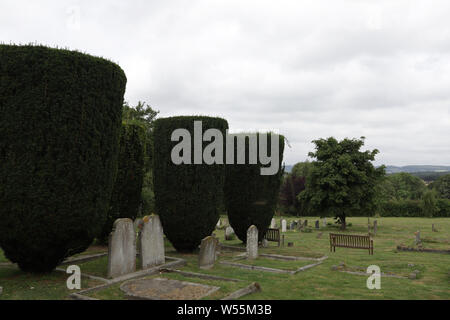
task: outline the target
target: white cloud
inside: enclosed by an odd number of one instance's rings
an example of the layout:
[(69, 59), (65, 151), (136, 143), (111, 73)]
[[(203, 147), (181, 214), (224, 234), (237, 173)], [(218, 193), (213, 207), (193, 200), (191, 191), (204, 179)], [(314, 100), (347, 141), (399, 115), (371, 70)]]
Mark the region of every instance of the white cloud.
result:
[[(126, 98), (133, 104), (142, 99), (160, 110), (162, 116), (186, 114), (207, 114), (225, 117), (232, 128), (275, 128), (286, 135), (292, 147), (286, 149), (285, 163), (293, 163), (306, 159), (308, 151), (313, 151), (311, 140), (331, 136), (339, 138), (367, 136), (366, 147), (380, 149), (376, 164), (450, 164), (450, 89), (450, 3), (446, 1), (366, 1), (360, 0), (338, 1), (172, 1), (168, 2), (144, 1), (48, 1), (34, 2), (3, 0), (0, 6), (0, 39), (4, 42), (24, 43), (33, 42), (79, 50), (108, 58), (120, 64), (128, 78)], [(71, 28), (78, 19), (73, 13), (72, 7), (79, 8), (79, 28)]]

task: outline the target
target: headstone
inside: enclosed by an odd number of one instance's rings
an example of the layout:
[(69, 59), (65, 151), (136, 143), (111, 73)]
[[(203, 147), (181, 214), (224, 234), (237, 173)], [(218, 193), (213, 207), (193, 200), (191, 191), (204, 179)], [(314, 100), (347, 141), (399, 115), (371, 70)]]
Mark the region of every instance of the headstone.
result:
[(299, 220), (297, 225), (297, 229), (300, 231), (303, 227), (303, 225), (301, 221), (302, 220)]
[(256, 259), (258, 256), (258, 230), (256, 226), (252, 225), (248, 228), (247, 233), (247, 243), (246, 241), (247, 257), (249, 259)]
[(225, 240), (232, 240), (234, 237), (234, 231), (232, 227), (231, 226), (227, 226), (229, 227), (226, 227), (225, 232)]
[(324, 217), (323, 220), (323, 227), (326, 227), (327, 225), (326, 217)]
[(281, 235), (281, 246), (284, 247), (285, 239), (285, 235)]
[(294, 222), (293, 220), (290, 225), (290, 230), (295, 230), (296, 224), (295, 220)]
[(126, 218), (121, 218), (114, 221), (113, 230), (109, 236), (108, 259), (107, 276), (110, 278), (114, 278), (126, 274), (134, 272), (136, 269), (136, 245), (135, 247), (136, 238), (132, 219)]
[(221, 220), (220, 217), (217, 223), (216, 226), (218, 228), (222, 227), (221, 226)]
[(317, 238), (321, 238), (323, 233), (324, 232), (320, 232), (319, 234), (318, 232)]
[(304, 225), (305, 228), (308, 224), (308, 220), (305, 219), (303, 226)]
[(416, 231), (418, 232), (415, 232), (415, 243), (416, 245), (420, 243), (421, 243), (420, 236), (420, 231)]
[(142, 229), (143, 221), (141, 218), (137, 218), (133, 223), (135, 231), (137, 232), (138, 230)]
[(292, 242), (288, 242), (288, 247), (293, 247), (294, 243)]
[(268, 246), (268, 240), (267, 239), (263, 239), (261, 243), (262, 245), (262, 247), (267, 248)]
[(158, 215), (150, 215), (148, 222), (145, 222), (142, 229), (140, 237), (141, 259), (141, 264), (142, 270), (153, 266), (160, 265), (165, 263), (165, 257), (164, 244), (163, 231), (161, 223)]
[(199, 257), (199, 267), (203, 269), (209, 269), (213, 267), (216, 259), (217, 240), (216, 238), (211, 236), (207, 236), (201, 241)]
[(315, 223), (315, 228), (317, 229), (321, 228), (320, 227), (319, 223), (320, 224), (319, 220), (316, 220)]
[(434, 224), (432, 224), (432, 231), (434, 232), (438, 232), (438, 230), (436, 229)]
[(373, 225), (373, 230), (375, 236), (377, 233), (377, 220), (374, 220)]
[(271, 220), (270, 228), (276, 228), (276, 221), (273, 217)]
[(140, 244), (140, 236), (141, 232), (144, 222), (140, 217), (133, 222), (134, 229), (136, 234), (136, 250), (137, 254), (139, 254), (141, 253)]
[(287, 226), (286, 220), (284, 219), (282, 219), (281, 224), (282, 229), (281, 232), (286, 232)]

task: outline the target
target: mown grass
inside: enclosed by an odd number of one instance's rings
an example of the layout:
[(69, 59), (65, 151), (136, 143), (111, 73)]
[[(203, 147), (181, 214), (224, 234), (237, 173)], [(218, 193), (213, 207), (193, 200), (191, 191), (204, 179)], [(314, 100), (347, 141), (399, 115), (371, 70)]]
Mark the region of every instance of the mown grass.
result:
[[(268, 248), (260, 248), (260, 253), (273, 253), (294, 256), (317, 257), (325, 255), (330, 257), (320, 265), (294, 275), (241, 269), (216, 263), (213, 269), (205, 270), (198, 268), (198, 253), (186, 254), (177, 253), (166, 240), (166, 256), (186, 258), (187, 264), (181, 270), (215, 275), (243, 280), (238, 286), (244, 286), (252, 282), (259, 282), (263, 291), (242, 298), (245, 299), (446, 299), (450, 299), (450, 254), (444, 254), (396, 251), (396, 245), (414, 246), (414, 232), (420, 230), (424, 248), (450, 249), (450, 218), (376, 218), (378, 222), (378, 232), (374, 239), (374, 255), (369, 255), (367, 250), (338, 248), (332, 253), (329, 249), (329, 232), (342, 232), (334, 226), (322, 227), (309, 233), (290, 231), (285, 233), (285, 243), (293, 242), (295, 246), (278, 248), (276, 243), (270, 242)], [(28, 275), (20, 271), (14, 266), (0, 266), (0, 285), (5, 289), (0, 299), (66, 299), (70, 292), (66, 288), (67, 274), (56, 272), (43, 276)], [(417, 280), (382, 277), (380, 290), (369, 290), (366, 286), (367, 276), (354, 275), (331, 270), (331, 266), (344, 263), (348, 270), (363, 271), (370, 265), (378, 265), (382, 272), (406, 276), (415, 269), (421, 271)], [(80, 264), (82, 272), (102, 276), (106, 275), (107, 257)], [(353, 225), (344, 233), (353, 234), (367, 234), (367, 218), (351, 217), (347, 220)], [(104, 299), (124, 299), (118, 284), (92, 295)], [(229, 282), (223, 283), (219, 281), (223, 290), (207, 299), (217, 299), (234, 290), (237, 283)], [(217, 281), (189, 278), (176, 274), (164, 274), (163, 277), (182, 277), (184, 281), (199, 282), (214, 285)], [(222, 243), (244, 247), (239, 240), (224, 241), (224, 230), (216, 230), (215, 233)], [(229, 252), (223, 251), (218, 261), (229, 260), (240, 252)], [(91, 280), (83, 279), (82, 289), (95, 284)], [(270, 267), (280, 268), (282, 261), (272, 260)], [(315, 217), (307, 217), (309, 226), (314, 226)], [(265, 267), (267, 261), (261, 257), (257, 260)], [(432, 222), (440, 232), (432, 232), (431, 227)], [(312, 263), (308, 261), (294, 261), (300, 265)], [(318, 232), (322, 232), (321, 238), (317, 238)], [(6, 260), (0, 251), (0, 259)], [(327, 222), (333, 222), (329, 217)], [(295, 219), (291, 217), (287, 221)]]

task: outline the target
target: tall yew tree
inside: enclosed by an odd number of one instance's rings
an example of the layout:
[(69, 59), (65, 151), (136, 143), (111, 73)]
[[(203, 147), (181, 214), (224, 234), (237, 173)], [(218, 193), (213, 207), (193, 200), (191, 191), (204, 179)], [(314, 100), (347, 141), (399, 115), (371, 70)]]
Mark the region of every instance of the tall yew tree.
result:
[(331, 137), (327, 139), (314, 140), (315, 152), (310, 152), (309, 156), (316, 159), (305, 191), (300, 194), (301, 199), (307, 201), (311, 210), (323, 216), (334, 216), (341, 224), (343, 230), (346, 226), (346, 217), (356, 214), (369, 216), (373, 214), (376, 206), (375, 197), (375, 187), (385, 173), (384, 166), (377, 168), (373, 166), (372, 162), (379, 151), (375, 149), (371, 151), (359, 151), (364, 144), (365, 138), (357, 139), (344, 139), (338, 142), (335, 138)]
[(85, 250), (99, 232), (105, 221), (117, 168), (118, 143), (121, 123), (123, 98), (127, 78), (119, 66), (107, 60), (78, 52), (37, 46), (0, 45), (0, 246), (9, 260), (16, 263), (22, 270), (34, 272), (50, 272), (67, 257)]

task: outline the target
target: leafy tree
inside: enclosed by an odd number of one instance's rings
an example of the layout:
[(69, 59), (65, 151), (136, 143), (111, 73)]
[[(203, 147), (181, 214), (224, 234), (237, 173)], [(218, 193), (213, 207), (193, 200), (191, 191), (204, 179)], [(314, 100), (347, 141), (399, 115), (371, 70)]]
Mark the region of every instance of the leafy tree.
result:
[(120, 136), (119, 155), (118, 170), (111, 198), (110, 209), (108, 210), (107, 219), (98, 238), (99, 242), (107, 243), (109, 234), (112, 230), (113, 226), (115, 220), (121, 218), (129, 218), (133, 220), (138, 216), (139, 210), (141, 203), (141, 195), (143, 180), (144, 158), (144, 131), (141, 126), (134, 124), (124, 124), (122, 126)]
[(144, 154), (144, 175), (141, 196), (141, 210), (145, 213), (153, 212), (155, 203), (154, 198), (153, 175), (153, 163), (152, 158), (154, 146), (154, 139), (153, 134), (154, 122), (159, 112), (155, 110), (150, 106), (144, 102), (139, 101), (137, 105), (133, 107), (128, 104), (126, 101), (123, 106), (123, 119), (124, 123), (139, 125), (144, 129), (145, 133)]
[(304, 177), (306, 180), (308, 175), (309, 175), (313, 168), (313, 166), (312, 162), (308, 161), (304, 161), (306, 162), (300, 162), (294, 165), (291, 171), (291, 175), (298, 177)]
[(384, 185), (386, 188), (383, 190), (390, 199), (397, 200), (404, 200), (408, 199), (415, 200), (420, 200), (426, 190), (426, 186), (424, 182), (419, 178), (409, 173), (402, 172), (400, 173), (392, 174), (387, 176), (386, 179), (387, 180)]
[(422, 201), (424, 203), (422, 204), (424, 215), (428, 217), (432, 217), (436, 214), (438, 210), (435, 191), (431, 190), (429, 190), (424, 193)]
[(310, 208), (322, 216), (334, 216), (345, 230), (346, 224), (346, 217), (355, 214), (373, 215), (376, 206), (375, 195), (375, 187), (385, 173), (384, 166), (376, 168), (372, 164), (378, 151), (377, 149), (361, 152), (360, 148), (364, 145), (365, 138), (357, 139), (346, 139), (339, 141), (332, 137), (327, 139), (314, 140), (315, 152), (310, 152), (309, 156), (317, 160), (313, 162), (314, 168), (306, 185), (306, 190), (299, 195), (300, 199), (308, 202)]
[(298, 214), (301, 208), (301, 203), (298, 198), (298, 194), (305, 189), (306, 178), (303, 176), (297, 176), (293, 174), (288, 174), (283, 180), (282, 187), (281, 185), (280, 192), (279, 203), (290, 212)]
[(448, 174), (441, 177), (433, 183), (433, 187), (432, 188), (437, 191), (437, 196), (440, 198), (446, 199), (450, 199), (450, 174)]

